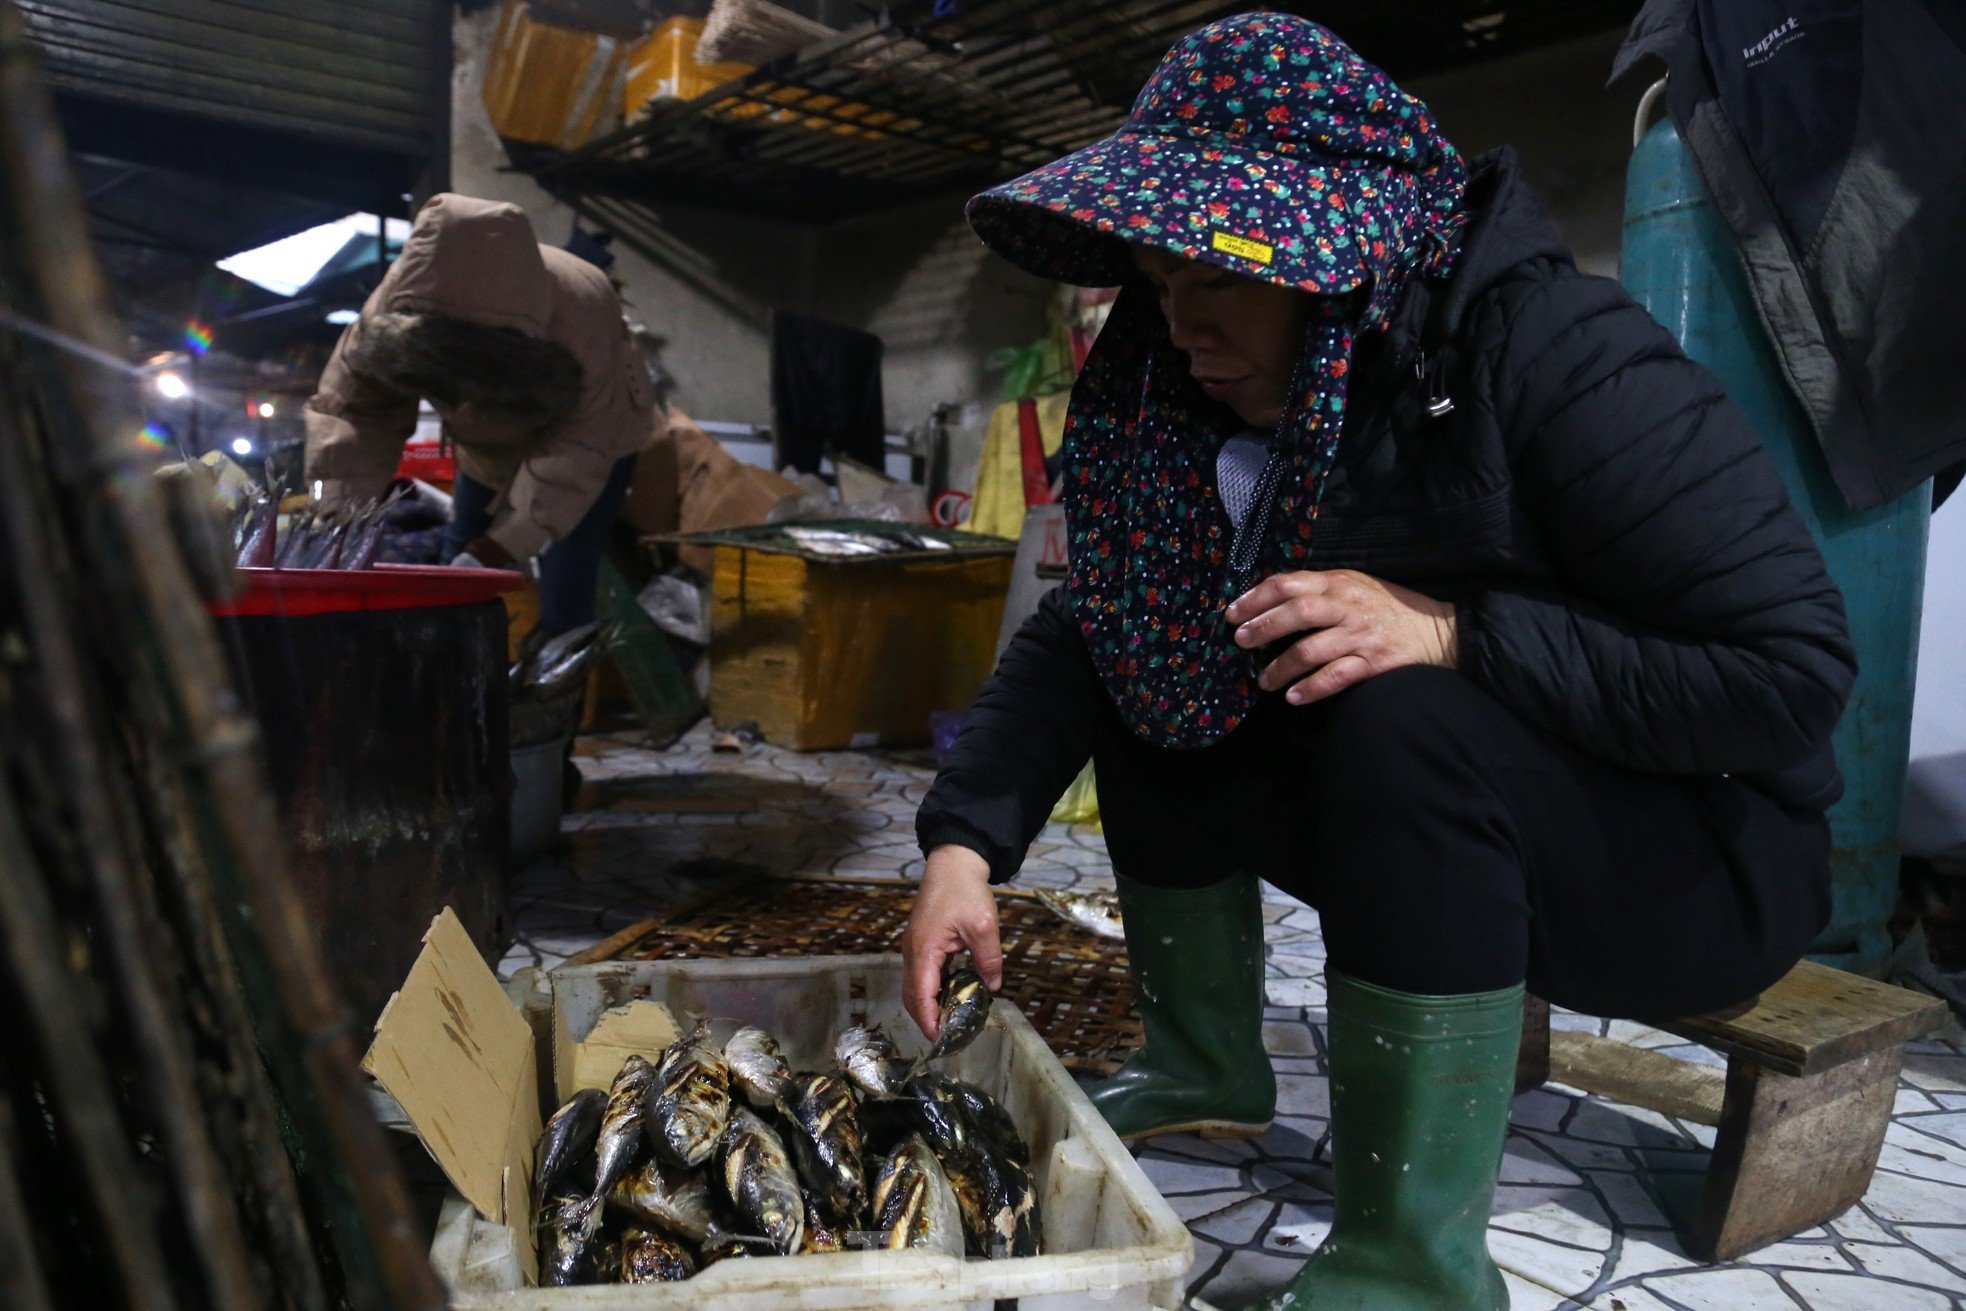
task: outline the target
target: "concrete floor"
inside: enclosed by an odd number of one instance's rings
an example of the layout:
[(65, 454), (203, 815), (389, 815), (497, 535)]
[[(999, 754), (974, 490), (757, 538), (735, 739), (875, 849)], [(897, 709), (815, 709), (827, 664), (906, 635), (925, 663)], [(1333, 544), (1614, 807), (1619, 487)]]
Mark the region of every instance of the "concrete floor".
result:
[[(1893, 1126), (1873, 1185), (1861, 1204), (1835, 1221), (1726, 1266), (1699, 1266), (1683, 1256), (1667, 1217), (1697, 1186), (1713, 1131), (1555, 1086), (1519, 1097), (1489, 1237), (1509, 1280), (1514, 1311), (1794, 1311), (1929, 1311), (1966, 1306), (1966, 1042), (1955, 1028), (1946, 1040), (1918, 1043), (1908, 1052)], [(599, 737), (580, 744), (585, 809), (566, 818), (566, 850), (522, 872), (516, 913), (519, 939), (504, 966), (551, 965), (742, 864), (782, 874), (900, 879), (920, 873), (911, 821), (934, 771), (924, 763), (867, 753), (795, 754), (760, 745), (741, 755), (714, 754), (703, 727), (662, 753)], [(1316, 913), (1272, 891), (1267, 898), (1270, 1009), (1265, 1032), (1281, 1084), (1279, 1121), (1267, 1136), (1249, 1143), (1218, 1144), (1187, 1137), (1163, 1138), (1139, 1153), (1144, 1169), (1191, 1227), (1198, 1249), (1191, 1290), (1223, 1306), (1279, 1285), (1328, 1229), (1331, 1198), (1314, 1182), (1328, 1158), (1322, 941)], [(1033, 849), (1021, 886), (1111, 887), (1111, 870), (1099, 835), (1086, 826), (1052, 825)], [(1557, 1014), (1555, 1022), (1718, 1063), (1714, 1054), (1638, 1025)]]

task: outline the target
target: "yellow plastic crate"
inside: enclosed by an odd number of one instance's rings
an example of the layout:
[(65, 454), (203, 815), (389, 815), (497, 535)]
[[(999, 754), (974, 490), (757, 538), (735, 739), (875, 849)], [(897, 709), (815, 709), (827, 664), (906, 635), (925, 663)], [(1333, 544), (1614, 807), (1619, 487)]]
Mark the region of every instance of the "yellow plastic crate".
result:
[(575, 149), (618, 126), (622, 84), (629, 54), (622, 42), (611, 37), (542, 23), (531, 16), (524, 0), (505, 0), (500, 13), (481, 94), (496, 132), (509, 139)]

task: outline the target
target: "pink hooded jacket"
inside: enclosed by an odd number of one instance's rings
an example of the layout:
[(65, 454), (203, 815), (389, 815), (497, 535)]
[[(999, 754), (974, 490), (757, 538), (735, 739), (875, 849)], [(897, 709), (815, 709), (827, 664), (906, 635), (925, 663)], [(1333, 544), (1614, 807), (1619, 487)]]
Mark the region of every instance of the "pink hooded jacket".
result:
[[(564, 423), (531, 430), (476, 414), (439, 413), (465, 474), (499, 491), (488, 536), (519, 561), (535, 555), (578, 525), (618, 460), (641, 450), (653, 437), (658, 421), (645, 363), (626, 328), (621, 300), (601, 270), (566, 251), (540, 245), (519, 206), (442, 193), (423, 206), (400, 256), (364, 306), (363, 314), (432, 312), (479, 325), (506, 327), (558, 342), (583, 366), (583, 385), (576, 410)], [(349, 370), (344, 359), (359, 324), (345, 330), (306, 409), (306, 478), (323, 482), (324, 500), (372, 498), (384, 491), (416, 426), (417, 402), (378, 390)]]

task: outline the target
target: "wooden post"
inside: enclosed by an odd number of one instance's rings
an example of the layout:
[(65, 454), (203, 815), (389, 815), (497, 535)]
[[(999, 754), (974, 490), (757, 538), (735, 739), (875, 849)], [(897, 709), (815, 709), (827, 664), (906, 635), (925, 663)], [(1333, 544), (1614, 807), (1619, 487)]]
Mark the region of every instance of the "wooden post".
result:
[(1515, 1092), (1519, 1094), (1540, 1087), (1549, 1080), (1551, 1045), (1549, 1002), (1525, 992), (1523, 1029), (1517, 1064)]
[(1687, 1253), (1702, 1261), (1725, 1261), (1833, 1218), (1855, 1204), (1866, 1191), (1888, 1130), (1903, 1050), (1894, 1045), (1813, 1075), (1793, 1076), (1777, 1073), (1738, 1056), (1730, 1059), (1723, 1107), (1700, 1215), (1687, 1239)]

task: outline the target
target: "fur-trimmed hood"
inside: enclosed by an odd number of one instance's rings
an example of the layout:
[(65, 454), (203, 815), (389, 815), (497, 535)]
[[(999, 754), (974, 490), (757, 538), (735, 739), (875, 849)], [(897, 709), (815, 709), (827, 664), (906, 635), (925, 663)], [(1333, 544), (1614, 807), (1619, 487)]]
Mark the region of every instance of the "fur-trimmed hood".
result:
[[(433, 197), (419, 212), (406, 245), (334, 351), (308, 409), (308, 478), (328, 484), (327, 492), (360, 499), (379, 494), (397, 465), (403, 441), (414, 428), (417, 396), (383, 384), (359, 365), (383, 355), (427, 373), (455, 357), (459, 374), (420, 390), (439, 410), (466, 474), (501, 490), (490, 535), (521, 560), (566, 534), (582, 518), (617, 459), (637, 453), (651, 438), (657, 421), (646, 363), (626, 328), (621, 299), (601, 269), (565, 251), (540, 245), (525, 212), (516, 205), (447, 193)], [(483, 375), (506, 356), (531, 357), (514, 333), (559, 347), (579, 368), (524, 369), (490, 387)], [(571, 375), (579, 381), (577, 402), (557, 394)], [(514, 391), (536, 404), (516, 407), (539, 417), (514, 413)], [(493, 332), (456, 331), (455, 324)], [(414, 326), (415, 316), (440, 322)]]

